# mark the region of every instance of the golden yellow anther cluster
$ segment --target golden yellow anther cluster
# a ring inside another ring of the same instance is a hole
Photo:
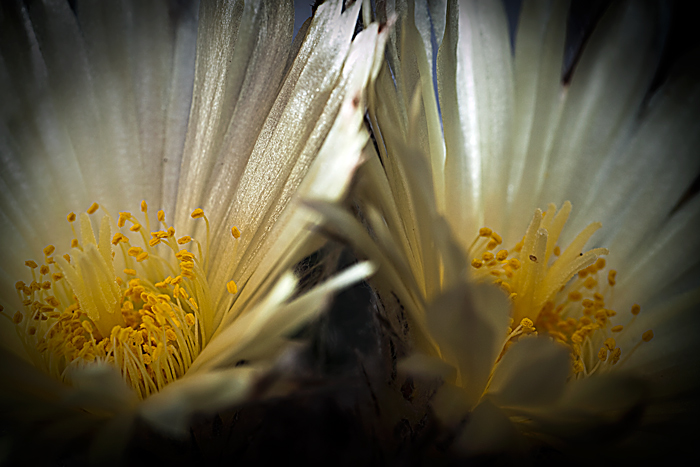
[[[584,244],[601,225],[596,223],[585,228],[563,252],[556,243],[571,211],[571,205],[567,201],[557,213],[556,205],[550,204],[546,212],[536,211],[524,237],[511,249],[494,251],[502,242],[502,238],[488,227],[482,227],[469,250],[474,279],[493,282],[507,293],[513,303],[511,322],[521,322],[517,328],[509,328],[503,352],[522,335],[544,333],[570,348],[573,373],[587,375],[599,369],[604,364],[611,366],[621,361],[622,349],[616,346],[613,335],[622,335],[641,310],[638,304],[631,308],[631,317],[625,325],[613,324],[610,320],[618,314],[606,305],[616,284],[616,270],[606,271],[606,260],[600,256],[608,253],[601,247],[583,253]],[[653,331],[647,331],[640,341],[648,342],[653,336]]]
[[[157,213],[160,230],[150,231],[146,201],[140,204],[145,218],[143,223],[130,213],[121,211],[116,224],[108,214],[103,219],[96,239],[89,216],[100,210],[97,202],[90,206],[85,214],[70,213],[67,217],[75,237],[71,242],[72,252],[56,260],[53,255],[57,247],[50,245],[43,249],[45,263],[40,266],[32,259],[24,263],[31,269],[32,281],[28,284],[22,281],[16,282],[16,289],[23,306],[11,318],[30,354],[38,355],[47,372],[60,379],[70,381],[70,368],[96,361],[103,361],[116,366],[138,395],[143,398],[184,375],[207,341],[202,328],[203,314],[208,312],[208,284],[202,270],[201,248],[197,240],[189,236],[175,237],[175,228],[166,224],[163,210]],[[198,255],[179,247],[191,242],[198,246]],[[206,218],[202,209],[196,209],[192,218]],[[234,281],[226,284],[230,293],[238,292]],[[128,234],[118,230],[112,237],[109,230],[125,228],[128,223]],[[73,223],[80,217],[79,236]],[[121,256],[116,257],[116,250],[121,250]]]

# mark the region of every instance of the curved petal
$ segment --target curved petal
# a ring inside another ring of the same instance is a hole
[[[570,369],[568,350],[563,346],[545,337],[526,337],[513,344],[496,367],[488,388],[488,395],[490,400],[500,407],[516,409],[521,408],[534,407],[552,404],[563,394]]]

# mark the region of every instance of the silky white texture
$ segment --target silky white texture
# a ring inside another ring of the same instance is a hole
[[[450,324],[466,319],[476,328],[484,327],[471,311],[475,302],[453,293],[469,266],[466,251],[482,225],[501,233],[506,249],[520,240],[536,208],[571,200],[574,208],[560,242],[562,249],[589,223],[600,221],[603,226],[590,243],[611,249],[607,265],[618,271],[618,283],[608,307],[619,311],[612,324],[627,324],[632,303],[641,304],[642,312],[631,328],[620,336],[624,359],[613,369],[643,377],[652,386],[649,394],[636,380],[616,375],[566,383],[571,368],[565,351],[546,339],[528,338],[512,346],[496,366],[482,404],[497,404],[509,417],[527,417],[526,431],[564,437],[591,432],[600,422],[613,423],[643,400],[654,414],[672,394],[690,394],[698,388],[697,343],[693,330],[697,329],[700,205],[696,196],[674,209],[700,170],[697,92],[699,79],[685,66],[671,72],[670,79],[649,98],[647,94],[663,46],[657,4],[631,2],[612,5],[586,44],[569,83],[562,85],[562,65],[568,4],[564,2],[523,2],[512,54],[510,48],[506,17],[500,2],[448,2],[444,19],[430,22],[416,16],[427,10],[423,3],[387,4],[379,16],[403,18],[388,46],[387,65],[379,76],[370,99],[370,117],[381,162],[371,159],[361,168],[362,181],[357,190],[372,235],[362,235],[350,217],[329,206],[317,206],[329,222],[381,267],[374,282],[379,291],[392,292],[408,315],[413,348],[434,357],[411,357],[403,366],[427,375],[437,354],[457,369],[464,364],[494,366],[491,347],[505,330],[486,327],[477,340],[484,351],[474,356],[464,346],[460,361],[450,357],[455,339],[438,329],[450,330]],[[433,402],[437,413],[452,421],[473,408],[474,394],[482,396],[480,379],[459,383],[442,364],[434,371],[447,381]],[[471,453],[514,445],[511,436],[498,429],[493,438],[471,443],[465,433],[457,442]],[[502,425],[493,405],[474,418],[470,433],[488,432],[488,424]],[[431,327],[431,302],[442,303],[441,310],[461,309],[465,316]],[[437,81],[441,121],[432,90],[433,73],[426,39],[434,33],[437,45]],[[625,355],[648,328],[656,335],[625,362]],[[483,313],[498,313],[495,301]],[[470,332],[466,327],[460,332],[465,340]]]
[[[95,200],[101,205],[98,218],[107,210],[115,219],[118,211],[137,211],[141,200],[148,201],[151,224],[156,226],[155,211],[163,209],[179,235],[194,233],[204,240],[203,221],[188,217],[195,207],[203,207],[211,222],[210,259],[206,275],[213,292],[214,315],[205,318],[209,343],[192,367],[192,374],[140,404],[112,367],[90,366],[73,370],[70,377],[79,387],[62,386],[28,365],[12,324],[3,318],[3,372],[11,376],[1,388],[23,421],[46,419],[50,426],[71,425],[71,431],[54,430],[66,439],[104,418],[112,420],[96,435],[95,452],[118,448],[138,412],[159,428],[181,435],[192,412],[210,412],[245,397],[252,382],[284,345],[286,334],[317,314],[335,291],[372,274],[373,268],[363,262],[303,295],[291,299],[297,280],[286,270],[321,244],[312,227],[320,216],[298,204],[306,196],[332,202],[344,194],[369,136],[363,127],[364,89],[378,72],[388,30],[373,25],[352,39],[360,3],[342,13],[340,1],[325,2],[292,43],[292,2],[215,2],[174,6],[166,2],[77,2],[75,16],[65,1],[47,0],[29,7],[7,5],[0,16],[0,84],[3,92],[0,123],[2,249],[0,253],[0,296],[6,312],[19,308],[13,283],[28,276],[24,260],[41,257],[41,249],[51,243],[61,255],[73,236],[65,219],[69,211],[82,212]],[[234,251],[230,226],[236,225],[243,232]],[[224,284],[235,278],[239,294],[231,297]],[[253,360],[250,367],[228,368],[243,358]]]

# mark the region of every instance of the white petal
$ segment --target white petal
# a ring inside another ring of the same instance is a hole
[[[539,406],[554,404],[563,392],[570,369],[569,356],[566,348],[544,337],[525,337],[511,346],[496,367],[488,389],[489,398],[498,406],[512,408]]]
[[[504,338],[503,333],[507,327],[510,304],[502,292],[495,287],[486,285],[469,287],[465,284],[459,288],[453,289],[440,296],[432,303],[427,311],[427,320],[432,335],[440,349],[442,359],[458,369],[457,384],[464,389],[467,407],[473,407],[482,395],[494,364],[501,350]]]
[[[446,198],[446,211],[454,232],[469,232],[482,225],[499,221],[502,214],[498,207],[504,205],[506,193],[506,176],[505,153],[513,105],[512,59],[509,44],[506,16],[499,2],[467,2],[459,4],[459,18],[457,14],[457,2],[453,1],[448,4],[446,33],[438,55],[438,83],[446,148],[445,176]],[[463,238],[464,244],[472,240]]]
[[[657,64],[661,46],[656,11],[647,4],[633,2],[613,5],[600,22],[587,44],[573,74],[551,152],[547,182],[543,187],[539,201],[544,203],[553,202],[559,204],[569,199],[574,206],[583,205],[589,193],[593,194],[589,188],[605,164],[606,158],[611,158],[619,146],[627,137],[641,103],[647,91]]]
[[[200,374],[197,378],[183,378],[172,383],[159,392],[145,400],[139,407],[139,414],[150,423],[164,433],[174,436],[183,436],[187,434],[190,420],[193,414],[210,414],[222,408],[239,402],[245,398],[256,375],[256,369],[243,367]]]
[[[458,436],[455,442],[455,448],[467,455],[473,456],[514,450],[517,446],[517,439],[518,435],[513,425],[504,412],[487,400],[485,400],[476,407],[472,412],[463,431]]]
[[[518,238],[526,226],[535,207],[533,201],[545,179],[545,164],[554,136],[564,97],[561,85],[561,73],[564,51],[568,2],[564,1],[546,2],[523,2],[517,30],[514,63],[514,116],[508,188],[508,215],[500,232],[505,238]]]

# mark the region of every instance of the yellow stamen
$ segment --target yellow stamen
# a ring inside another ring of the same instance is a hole
[[[32,269],[31,282],[17,281],[15,286],[25,310],[16,312],[11,318],[24,344],[33,348],[43,360],[49,374],[69,384],[66,378],[68,366],[97,360],[115,365],[125,380],[141,398],[149,396],[185,373],[206,343],[207,337],[199,317],[213,315],[207,280],[197,267],[207,258],[182,250],[173,255],[160,256],[161,250],[168,252],[172,250],[156,245],[175,235],[175,227],[164,225],[162,231],[154,232],[151,241],[143,236],[141,221],[127,212],[120,212],[117,224],[122,227],[131,222],[130,232],[142,232],[130,238],[120,232],[110,233],[113,222],[107,213],[101,220],[99,232],[94,231],[88,215],[96,212],[100,205],[93,203],[86,213],[80,215],[79,228],[73,228],[72,257],[67,255],[51,257],[57,247],[49,245],[43,249],[46,264],[40,265],[29,259],[25,264]],[[182,274],[173,278],[164,274],[179,266]],[[70,224],[79,217],[72,213],[66,217]],[[148,214],[146,201],[141,203],[141,213]],[[164,223],[166,213],[158,211],[159,221]],[[121,244],[124,255],[114,254]],[[186,239],[201,244],[195,239],[185,235],[180,240]],[[135,270],[133,258],[143,265]],[[175,249],[174,242],[167,240],[168,246]],[[143,218],[144,225],[148,227],[148,218]]]

